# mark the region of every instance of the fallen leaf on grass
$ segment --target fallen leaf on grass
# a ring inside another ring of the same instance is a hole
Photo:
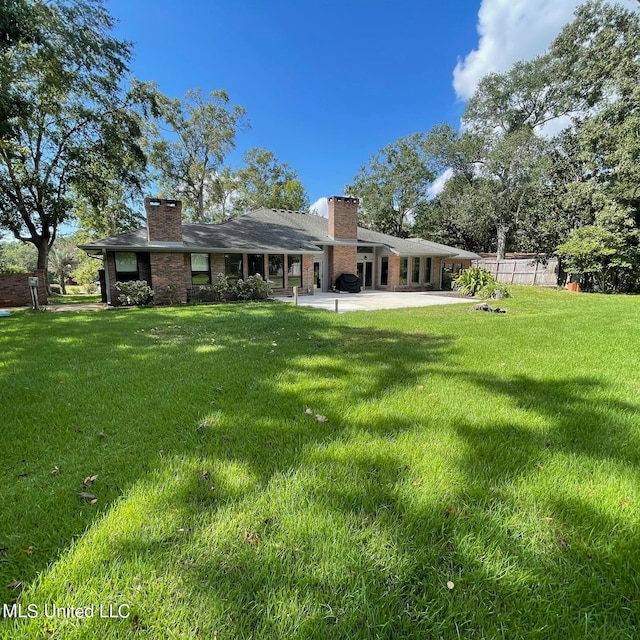
[[[201,481],[209,481],[211,478],[210,472],[206,470],[201,473],[200,478]]]
[[[50,473],[52,475],[58,475],[60,472],[60,470],[58,466],[54,466]]]
[[[315,417],[315,421],[320,423],[324,423],[328,422],[328,418],[325,416],[320,414],[316,414]]]
[[[84,479],[83,482],[83,486],[87,487],[95,482],[98,476],[96,475],[92,475],[94,476],[89,476]]]
[[[23,584],[22,582],[17,580],[13,580],[13,581],[6,585],[6,588],[18,591],[21,591],[23,588]]]
[[[245,542],[254,546],[258,546],[258,537],[256,533],[249,532],[245,527],[243,534],[243,538]]]
[[[94,504],[97,502],[97,498],[94,494],[87,492],[78,492],[77,495],[92,504]]]
[[[313,415],[313,410],[309,407],[307,406],[305,410],[305,413],[308,415]]]
[[[424,389],[424,385],[419,385],[416,387],[418,391],[423,391]]]
[[[27,554],[32,554],[34,551],[34,547],[31,545],[29,545],[29,546],[22,550]]]

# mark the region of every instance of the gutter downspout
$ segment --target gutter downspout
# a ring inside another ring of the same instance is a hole
[[[103,248],[102,252],[103,254],[103,261],[105,273],[106,300],[108,305],[112,307],[111,298],[111,293],[109,277],[109,272],[107,258],[107,251]]]

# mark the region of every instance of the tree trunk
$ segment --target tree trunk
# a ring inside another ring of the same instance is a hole
[[[506,244],[506,237],[508,229],[508,225],[502,223],[498,223],[497,228],[497,260],[505,260]]]
[[[49,248],[48,241],[44,238],[38,238],[32,241],[38,251],[37,269],[44,271],[44,284],[49,296],[51,293],[49,282],[49,272],[48,268]]]
[[[198,223],[204,223],[204,191],[202,187],[200,187],[198,195]]]

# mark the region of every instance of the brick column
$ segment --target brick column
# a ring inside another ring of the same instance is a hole
[[[184,272],[185,268],[185,261],[183,253],[170,253],[152,252],[150,256],[152,280],[152,287],[154,291],[154,304],[186,303],[187,299],[187,295]],[[171,287],[172,291],[168,292],[166,287]]]

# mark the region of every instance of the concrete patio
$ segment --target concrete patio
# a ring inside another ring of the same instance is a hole
[[[317,293],[313,295],[299,295],[298,300],[298,306],[309,306],[334,311],[336,300],[338,301],[338,312],[390,309],[453,304],[473,304],[473,299],[460,297],[455,294],[440,291],[430,292],[399,292],[367,291],[355,294],[345,293]],[[275,298],[286,302],[293,303],[293,296]]]

